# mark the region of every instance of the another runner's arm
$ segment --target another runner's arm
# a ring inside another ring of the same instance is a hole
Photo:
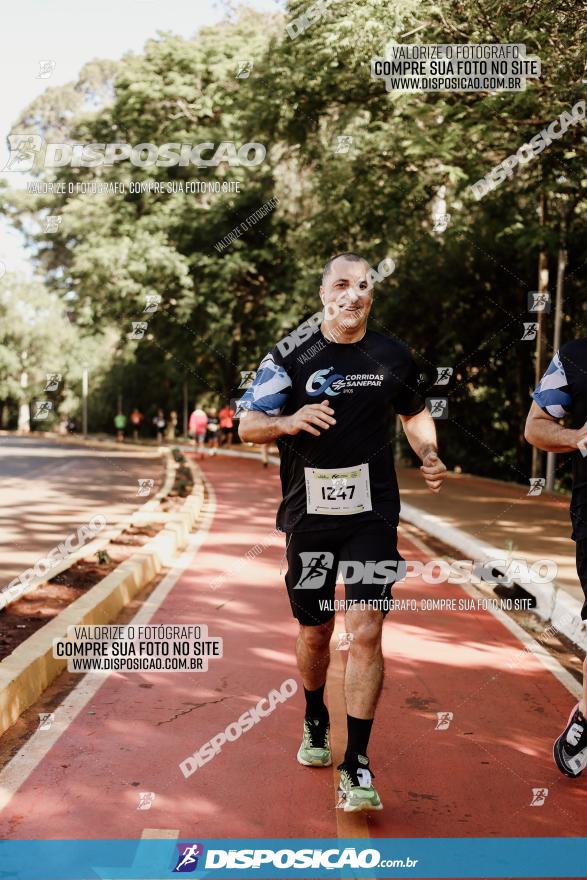
[[[335,423],[334,412],[327,402],[307,405],[290,415],[282,415],[291,391],[291,380],[283,364],[274,350],[263,359],[256,374],[255,380],[243,397],[241,402],[244,412],[239,425],[239,437],[244,442],[267,443],[286,435],[294,435],[304,431],[320,437],[320,430],[325,430]]]
[[[587,426],[577,429],[566,428],[558,422],[569,414],[572,408],[572,397],[563,362],[558,351],[557,352],[532,395],[533,401],[527,417],[525,429],[525,439],[532,445],[547,452],[564,453],[577,451],[579,441],[587,439]]]

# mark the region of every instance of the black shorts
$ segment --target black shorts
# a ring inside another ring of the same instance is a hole
[[[397,580],[401,580],[405,573],[405,564],[397,549],[397,528],[384,522],[366,522],[354,525],[350,516],[339,528],[306,532],[293,532],[287,535],[287,553],[288,569],[285,579],[293,614],[303,626],[321,625],[334,617],[336,611],[334,600],[338,568],[345,584],[345,602],[341,603],[347,610],[353,601],[357,610],[369,608],[387,613],[391,597],[391,586]]]
[[[576,561],[577,573],[585,596],[585,600],[581,612],[581,619],[587,620],[587,538],[579,538],[576,542]]]

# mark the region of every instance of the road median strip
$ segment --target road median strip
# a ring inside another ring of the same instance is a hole
[[[155,509],[163,497],[152,498],[148,504],[153,504],[151,519],[164,525],[158,534],[57,615],[40,629],[15,648],[13,652],[0,662],[0,735],[5,732],[67,666],[66,658],[53,658],[53,640],[66,638],[68,626],[106,624],[114,620],[123,608],[164,568],[172,564],[179,551],[186,546],[189,536],[202,510],[204,502],[204,484],[192,467],[195,477],[193,490],[179,509],[166,513]],[[146,516],[145,505],[141,510]],[[84,555],[89,555],[87,546]]]

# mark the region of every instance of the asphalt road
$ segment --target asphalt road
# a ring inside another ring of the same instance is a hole
[[[263,470],[259,462],[218,457],[200,463],[212,488],[208,521],[200,526],[201,541],[174,580],[161,582],[134,620],[140,624],[207,624],[209,637],[223,637],[223,658],[209,660],[208,672],[112,672],[104,676],[86,675],[63,703],[52,705],[52,727],[37,730],[16,757],[5,753],[6,765],[0,774],[0,838],[7,840],[165,837],[199,841],[219,837],[572,837],[586,834],[584,780],[566,779],[554,766],[551,747],[576,699],[554,666],[547,669],[504,622],[483,608],[426,611],[424,599],[468,600],[470,594],[458,584],[428,584],[415,577],[397,588],[396,598],[413,600],[418,609],[393,611],[385,621],[383,642],[386,676],[369,751],[385,810],[372,814],[348,814],[336,809],[337,764],[343,753],[346,730],[341,680],[348,654],[336,649],[336,634],[344,631],[344,617],[338,613],[326,691],[332,722],[333,768],[307,768],[296,763],[305,708],[294,657],[296,631],[279,570],[285,541],[274,533],[274,514],[280,496],[277,470]],[[299,684],[296,692],[241,735],[231,735],[221,749],[186,778],[179,765],[290,678]],[[399,548],[405,559],[429,560],[430,552],[402,529]]]
[[[139,479],[154,479],[151,495],[157,492],[164,477],[162,460],[157,450],[105,450],[34,437],[0,436],[0,587],[6,586],[9,582],[96,514],[101,513],[106,517],[108,525],[114,525],[121,515],[128,514],[149,499],[137,496]]]

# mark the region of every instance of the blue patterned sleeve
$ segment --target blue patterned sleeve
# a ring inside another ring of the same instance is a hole
[[[241,400],[243,409],[262,412],[268,415],[278,415],[282,413],[291,391],[292,384],[291,379],[284,367],[275,361],[273,353],[269,353],[262,360],[253,383],[247,390]]]
[[[571,412],[572,404],[572,398],[565,370],[558,351],[557,352],[532,395],[534,401],[549,415],[556,419],[562,419]]]

